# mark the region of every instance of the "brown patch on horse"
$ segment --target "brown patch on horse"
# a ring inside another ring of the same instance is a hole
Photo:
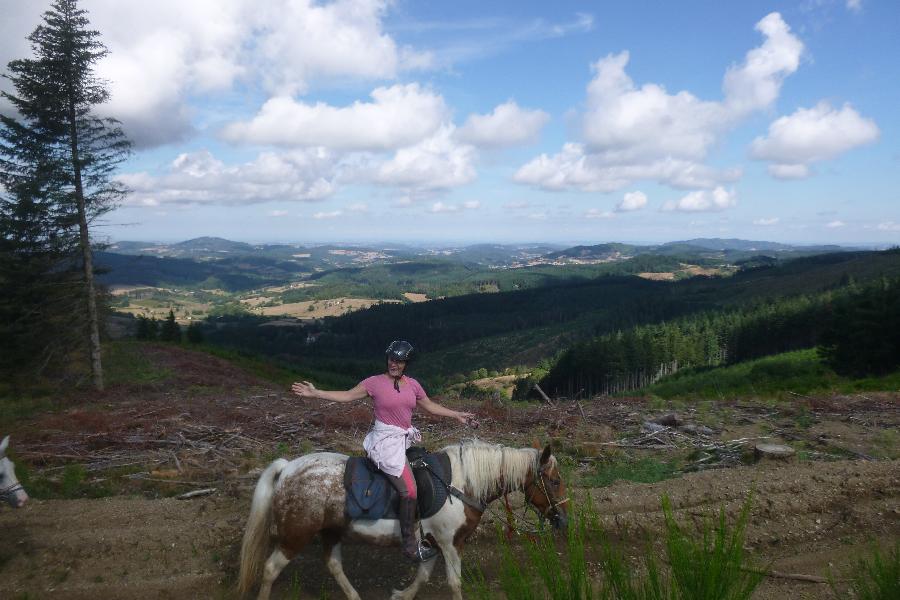
[[[326,496],[343,493],[342,482],[318,479],[319,487],[310,486],[311,472],[315,473],[316,465],[312,464],[293,472],[274,493],[272,506],[277,543],[287,557],[291,557],[300,552],[321,531],[326,529],[343,530],[346,525],[346,519],[343,513],[343,502],[337,503],[328,500]]]
[[[466,541],[475,531],[483,515],[484,514],[467,505],[464,505],[464,512],[466,520],[454,534],[453,543],[458,552],[461,551],[462,547]]]

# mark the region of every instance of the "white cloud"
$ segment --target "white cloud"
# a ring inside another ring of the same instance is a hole
[[[763,226],[770,226],[778,224],[781,218],[775,217],[771,218],[762,218],[754,220],[753,223],[754,225]]]
[[[287,216],[289,214],[288,211],[284,210],[272,210],[267,213],[267,216],[271,217],[275,217],[275,218]]]
[[[615,217],[614,213],[610,211],[603,211],[599,209],[595,208],[591,208],[586,211],[583,216],[588,219],[611,219]]]
[[[477,200],[467,201],[463,203],[463,208],[469,210],[476,210],[480,208],[481,202]]]
[[[374,182],[419,191],[435,190],[457,187],[475,180],[476,174],[473,164],[477,154],[472,146],[458,144],[454,139],[454,130],[452,126],[443,126],[437,133],[415,145],[397,150],[393,157],[380,165],[372,178]]]
[[[708,212],[721,211],[732,207],[737,204],[737,198],[734,190],[726,190],[722,187],[718,187],[711,191],[705,190],[691,192],[676,201],[669,201],[663,207],[663,211],[700,212]]]
[[[312,218],[317,220],[328,219],[333,219],[342,216],[343,211],[339,210],[333,211],[323,211],[317,212],[313,214]]]
[[[365,203],[356,203],[346,208],[347,212],[356,213],[367,213],[369,209]]]
[[[876,227],[877,230],[883,231],[900,232],[900,224],[893,221],[886,221],[878,224]]]
[[[398,45],[382,26],[390,3],[386,0],[338,0],[326,3],[309,0],[268,0],[262,3],[245,0],[156,0],[152,2],[123,2],[119,0],[82,0],[81,7],[87,10],[92,28],[99,30],[110,54],[97,64],[97,75],[110,82],[111,100],[103,113],[121,119],[127,133],[140,148],[180,140],[192,133],[192,97],[234,89],[237,84],[260,87],[277,96],[304,92],[317,83],[328,84],[333,81],[370,81],[395,79],[403,70],[428,68],[435,62],[429,53]],[[17,0],[0,0],[0,14],[4,15],[0,47],[0,64],[6,65],[11,59],[31,55],[26,37],[39,23],[45,5]]]
[[[223,136],[230,141],[291,146],[317,146],[353,150],[389,150],[413,144],[434,133],[448,117],[449,113],[442,97],[414,83],[375,89],[371,94],[372,102],[356,102],[346,107],[335,107],[324,103],[308,104],[283,96],[272,98],[265,103],[258,114],[250,121],[230,124],[223,132]]]
[[[593,65],[595,76],[588,86],[587,108],[582,121],[583,136],[591,152],[603,153],[609,161],[622,162],[653,160],[664,157],[672,157],[695,160],[701,159],[715,139],[716,130],[724,119],[724,112],[718,103],[701,101],[687,91],[670,96],[663,87],[655,84],[647,84],[637,89],[625,70],[630,54],[626,51],[602,59]]]
[[[838,228],[846,226],[846,225],[847,224],[842,221],[838,220],[835,220],[830,222],[825,225],[826,228]]]
[[[826,102],[821,102],[811,109],[801,108],[790,115],[779,118],[770,125],[767,136],[756,138],[751,145],[751,156],[756,159],[774,162],[769,172],[780,178],[798,178],[809,176],[808,164],[833,158],[853,148],[875,142],[881,133],[874,121],[863,117],[847,103],[839,111]]]
[[[770,164],[767,169],[771,176],[777,179],[785,180],[796,179],[803,179],[808,178],[811,172],[809,167],[804,164]]]
[[[433,213],[454,213],[460,210],[458,206],[451,204],[446,204],[442,202],[438,201],[433,204],[430,210]]]
[[[496,147],[511,146],[533,142],[549,119],[549,115],[542,110],[532,110],[520,108],[513,100],[497,106],[491,113],[484,115],[473,114],[469,116],[465,123],[457,132],[457,137],[463,142],[482,147]]]
[[[117,178],[132,190],[127,199],[127,204],[139,206],[154,206],[162,204],[192,204],[231,205],[250,204],[271,201],[312,201],[326,198],[334,192],[336,172],[335,157],[325,149],[311,149],[280,154],[264,152],[251,162],[230,166],[217,159],[208,150],[181,154],[172,162],[165,174],[157,176],[144,172],[122,174]]]
[[[614,192],[638,180],[655,180],[679,189],[712,189],[722,184],[736,181],[743,173],[738,169],[718,170],[703,164],[669,157],[647,162],[632,162],[624,164],[608,164],[602,155],[589,153],[582,144],[566,143],[560,153],[550,156],[543,154],[518,169],[513,178],[516,182],[533,185],[548,190],[572,190],[603,192]]]
[[[546,220],[548,216],[546,212],[539,212],[535,213],[532,213],[528,215],[529,220],[530,219],[537,220]]]
[[[616,208],[616,212],[626,212],[639,210],[645,207],[648,202],[647,196],[642,191],[627,192]]]
[[[639,180],[654,180],[681,189],[712,189],[740,178],[739,169],[718,170],[703,164],[710,149],[724,132],[732,128],[754,111],[768,108],[778,96],[783,79],[798,69],[803,46],[778,13],[771,13],[757,23],[756,28],[765,38],[761,46],[748,51],[742,64],[729,67],[723,78],[724,100],[718,101],[702,100],[686,90],[671,94],[661,85],[648,83],[638,87],[624,70],[630,58],[628,51],[609,55],[592,65],[594,76],[587,88],[586,108],[580,120],[583,143],[567,143],[556,156],[541,155],[520,168],[514,176],[515,181],[553,190],[567,189],[608,192],[617,190]]]
[[[420,68],[433,62],[429,55],[409,48],[399,48],[394,39],[383,31],[382,24],[389,2],[384,0],[338,0],[327,4],[306,0],[280,0],[258,3],[243,0],[247,7],[249,23],[253,28],[257,50],[253,58],[264,78],[268,88],[278,95],[304,92],[312,81],[331,78],[392,79],[404,68]]]
[[[750,112],[769,107],[779,95],[783,79],[797,70],[804,47],[802,42],[790,32],[790,28],[784,21],[779,13],[773,12],[758,22],[755,28],[766,37],[763,45],[748,52],[742,65],[729,68],[723,83],[723,89],[725,93],[725,108],[733,117],[742,116]]]
[[[862,0],[846,0],[846,5],[847,9],[853,12],[857,12],[861,11],[862,5]]]

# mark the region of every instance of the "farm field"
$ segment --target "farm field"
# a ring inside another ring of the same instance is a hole
[[[340,297],[328,300],[308,301],[280,304],[273,306],[254,307],[253,311],[268,316],[288,316],[300,319],[315,319],[338,316],[357,310],[363,310],[381,302],[400,302],[396,300],[383,300],[360,298],[350,298]]]
[[[221,358],[162,344],[127,344],[114,347],[122,356],[110,363],[112,384],[106,392],[60,399],[56,408],[2,414],[2,427],[13,435],[12,452],[24,483],[35,498],[22,510],[0,510],[0,529],[6,542],[0,550],[0,596],[7,598],[233,598],[241,534],[258,470],[276,456],[295,456],[315,449],[357,453],[371,416],[368,406],[299,401],[286,393],[286,385],[271,383],[276,374],[250,373]],[[776,402],[749,398],[673,403],[637,397],[591,399],[577,403],[509,405],[452,397],[440,400],[476,411],[483,426],[476,431],[481,440],[520,447],[549,440],[561,458],[575,500],[591,496],[609,533],[630,553],[638,554],[662,528],[661,494],[668,494],[682,523],[696,523],[724,508],[733,519],[751,489],[754,499],[745,543],[754,558],[781,573],[826,577],[830,569],[837,575],[874,540],[886,543],[900,536],[900,398],[896,392],[862,395],[823,394]],[[348,545],[344,549],[346,573],[365,598],[383,598],[411,577],[413,569],[397,560],[397,550]],[[314,545],[284,572],[276,586],[276,598],[341,597]],[[488,514],[463,555],[464,564],[482,566],[489,581],[499,568],[493,512]],[[831,598],[825,584],[769,576],[753,598]],[[433,450],[471,437],[472,431],[420,415],[416,422]],[[755,441],[790,444],[798,453],[791,462],[749,460]],[[420,598],[448,598],[441,566]],[[212,495],[179,501],[175,495],[202,488],[217,488]],[[522,499],[511,499],[517,513]]]

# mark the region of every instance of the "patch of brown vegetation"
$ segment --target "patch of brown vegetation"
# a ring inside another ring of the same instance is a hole
[[[675,281],[675,273],[669,272],[643,272],[637,274],[637,276],[645,279],[659,281]]]

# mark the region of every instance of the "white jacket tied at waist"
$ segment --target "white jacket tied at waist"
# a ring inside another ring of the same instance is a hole
[[[414,426],[407,429],[391,425],[375,420],[374,425],[363,441],[363,446],[367,455],[381,471],[398,478],[402,473],[406,462],[406,449],[414,443],[421,441],[421,433]]]

